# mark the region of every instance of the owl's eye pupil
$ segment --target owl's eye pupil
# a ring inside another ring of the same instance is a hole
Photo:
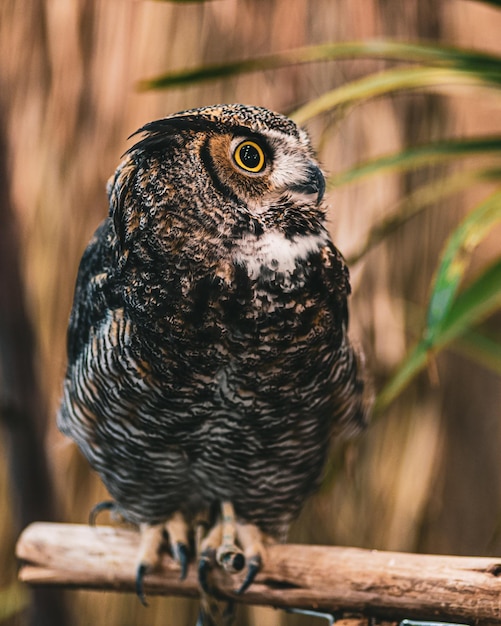
[[[240,154],[243,164],[250,168],[255,168],[259,163],[260,159],[260,155],[257,149],[253,145],[246,144],[241,150]]]
[[[247,171],[257,173],[263,170],[265,166],[265,156],[262,148],[255,141],[246,140],[238,145],[234,153],[235,162],[236,162],[238,166]]]

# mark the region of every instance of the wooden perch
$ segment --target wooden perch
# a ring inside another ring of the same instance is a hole
[[[211,574],[211,582],[217,595],[224,598],[233,598],[245,603],[285,608],[291,607],[321,610],[332,613],[343,612],[358,613],[384,619],[399,620],[404,618],[472,623],[501,623],[501,558],[437,556],[373,551],[351,548],[296,545],[270,546],[265,568],[256,581],[242,596],[235,596],[233,590],[238,587],[238,580],[216,567]],[[104,526],[92,527],[81,525],[34,523],[24,530],[17,544],[17,556],[21,559],[20,580],[33,585],[48,585],[105,590],[134,591],[135,566],[139,535],[131,530]],[[187,579],[180,582],[178,565],[165,553],[158,570],[145,578],[145,589],[148,595],[178,595],[195,597],[199,595],[195,566],[191,566]]]

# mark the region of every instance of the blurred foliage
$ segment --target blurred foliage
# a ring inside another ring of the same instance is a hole
[[[455,172],[430,183],[424,184],[408,193],[397,202],[397,207],[387,213],[384,218],[372,226],[364,241],[347,257],[348,265],[354,265],[359,261],[375,246],[382,242],[411,219],[431,205],[450,196],[458,193],[480,182],[495,181],[501,180],[501,168],[492,167],[488,168],[471,169],[467,171]],[[373,174],[380,166],[383,171],[388,167],[392,168],[395,161],[399,160],[398,155],[389,157],[383,157],[360,167],[352,169],[348,172],[349,178],[347,182]],[[406,159],[406,155],[418,152],[418,161],[421,157],[420,148],[401,153],[402,159],[400,167],[404,169],[403,163]],[[335,186],[335,181],[339,178],[344,179],[343,171],[339,175],[329,178],[330,185]],[[423,166],[429,164],[423,162]]]
[[[379,157],[358,165],[346,171],[342,171],[328,178],[328,188],[338,187],[342,185],[362,180],[367,177],[388,172],[403,173],[416,168],[463,158],[493,154],[498,157],[501,152],[501,137],[493,136],[453,139],[444,141],[435,141],[429,144],[412,147],[402,151]],[[501,169],[490,168],[477,173],[478,176],[488,178],[492,180],[501,179]],[[468,172],[462,172],[461,176],[468,176]],[[470,178],[469,185],[474,184]]]
[[[493,340],[488,340],[478,333],[471,334],[471,328],[501,307],[501,256],[478,276],[458,295],[459,286],[466,272],[473,251],[501,220],[501,190],[472,211],[451,234],[442,254],[441,261],[430,289],[430,299],[425,330],[422,339],[410,353],[378,397],[376,408],[380,412],[400,393],[415,375],[426,365],[427,359],[455,340],[461,340],[465,334],[469,336],[468,343],[474,351],[474,357],[498,372],[499,365],[492,355],[501,354],[501,343],[495,345]]]
[[[155,78],[143,80],[137,85],[141,89],[164,89],[177,87],[192,86],[199,82],[228,78],[246,73],[276,69],[298,64],[326,61],[360,58],[374,58],[406,62],[427,63],[431,67],[418,67],[416,72],[405,70],[402,74],[378,76],[368,76],[369,86],[362,85],[362,90],[366,89],[365,93],[355,94],[355,86],[351,85],[322,96],[321,103],[326,102],[327,107],[338,104],[337,99],[348,99],[356,97],[363,99],[374,96],[374,91],[386,89],[420,87],[420,78],[426,85],[449,80],[458,72],[458,78],[463,77],[466,81],[470,73],[472,82],[482,81],[497,83],[501,82],[501,57],[471,50],[420,43],[403,42],[387,40],[368,40],[364,41],[328,43],[300,48],[243,60],[203,65],[195,68],[165,73]],[[433,67],[451,70],[451,74],[430,72]],[[310,102],[307,107],[318,107]],[[300,122],[305,121],[298,114]],[[344,95],[349,89],[349,96]]]
[[[15,615],[25,611],[29,604],[29,595],[26,589],[16,582],[14,582],[6,588],[0,590],[0,623],[7,621]]]
[[[431,294],[432,303],[442,299],[441,288],[450,297],[449,307],[440,302],[441,314],[434,324],[427,326],[424,337],[410,353],[391,379],[380,393],[376,403],[376,410],[381,411],[404,389],[412,378],[427,365],[427,360],[454,340],[460,339],[474,326],[501,307],[501,258],[477,277],[452,301],[456,281],[454,277],[445,277]],[[493,341],[481,341],[481,335],[469,335],[469,341],[475,345],[475,358],[481,361],[489,367],[493,364],[492,353],[496,351]],[[497,352],[501,353],[501,344],[497,344]],[[484,349],[486,354],[482,355]]]

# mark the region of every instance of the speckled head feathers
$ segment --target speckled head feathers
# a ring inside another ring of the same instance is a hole
[[[242,127],[257,133],[270,130],[297,137],[306,135],[291,119],[281,114],[273,112],[263,107],[240,104],[220,104],[186,110],[147,124],[137,131],[134,135],[141,132],[148,132],[160,126],[179,128],[185,126],[192,128],[199,126],[206,128],[211,126],[227,130],[231,128],[237,129]]]
[[[210,106],[190,109],[147,123],[133,133],[132,137],[145,132],[144,137],[132,146],[127,152],[138,150],[154,151],[162,147],[163,141],[173,133],[185,130],[194,131],[230,132],[237,133],[244,130],[248,133],[276,133],[293,138],[298,141],[308,150],[313,152],[307,133],[296,125],[294,121],[283,115],[262,107],[240,104],[218,104]]]

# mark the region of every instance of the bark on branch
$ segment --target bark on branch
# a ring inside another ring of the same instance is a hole
[[[353,548],[294,545],[273,545],[269,550],[265,568],[256,581],[242,596],[234,596],[239,581],[217,568],[213,570],[211,579],[216,595],[246,603],[280,607],[313,608],[330,612],[352,612],[391,620],[404,618],[476,623],[501,623],[501,558],[440,556],[371,551]],[[34,523],[25,530],[18,541],[17,554],[22,562],[19,579],[33,585],[47,585],[129,592],[134,590],[135,564],[139,535],[131,530],[102,526],[96,528],[81,525]],[[187,580],[180,581],[178,567],[168,554],[164,554],[159,569],[145,578],[145,591],[151,595],[178,595],[195,597],[199,595],[195,567],[191,566]]]

